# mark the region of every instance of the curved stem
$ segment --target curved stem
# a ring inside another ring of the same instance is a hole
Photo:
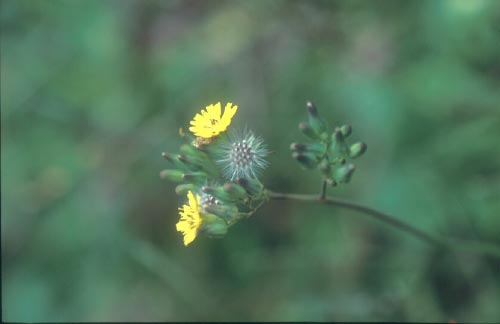
[[[333,198],[328,197],[321,195],[320,199],[317,195],[294,194],[280,193],[269,191],[268,194],[269,198],[275,200],[289,200],[315,203],[338,206],[339,207],[354,210],[373,217],[390,225],[408,233],[430,244],[441,247],[449,247],[448,244],[422,231],[387,214],[368,207],[356,203]]]
[[[303,194],[292,194],[267,191],[268,199],[277,200],[285,200],[314,203],[330,205],[357,211],[361,213],[379,220],[434,246],[448,250],[455,251],[458,249],[462,252],[477,253],[500,258],[500,245],[474,240],[468,240],[452,238],[437,238],[392,216],[369,207],[357,203],[324,196],[311,195]]]

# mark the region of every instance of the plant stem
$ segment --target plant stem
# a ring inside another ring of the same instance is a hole
[[[270,199],[275,200],[288,200],[323,204],[336,206],[357,211],[375,218],[412,235],[430,244],[441,247],[447,247],[447,244],[418,229],[395,218],[387,214],[368,207],[356,203],[333,198],[320,196],[322,197],[319,198],[315,195],[278,193],[270,191],[268,193]]]
[[[322,185],[322,189],[320,194],[320,198],[318,199],[323,200],[327,197],[326,196],[327,183],[326,179],[324,179]]]
[[[500,257],[500,246],[486,242],[474,241],[467,241],[459,239],[455,239],[437,238],[392,216],[374,209],[357,203],[324,196],[301,194],[293,194],[273,192],[268,190],[267,194],[270,200],[286,200],[331,205],[356,211],[379,220],[394,227],[438,248],[452,251],[473,253],[477,253],[490,256]]]

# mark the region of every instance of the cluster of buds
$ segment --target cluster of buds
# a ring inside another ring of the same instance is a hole
[[[351,126],[347,125],[336,127],[332,131],[328,126],[324,119],[320,116],[316,107],[313,103],[307,102],[308,122],[300,122],[299,127],[300,131],[314,142],[307,144],[291,143],[292,156],[296,160],[306,169],[319,169],[327,183],[333,187],[340,183],[348,183],[354,173],[355,167],[351,160],[359,157],[367,150],[367,145],[362,142],[357,142],[351,145],[347,142],[352,132]]]
[[[178,183],[174,191],[179,195],[186,197],[189,203],[178,209],[181,217],[176,229],[184,234],[184,245],[190,244],[200,233],[210,237],[220,237],[226,234],[229,228],[240,220],[249,216],[266,198],[264,187],[257,177],[260,171],[268,165],[264,158],[268,153],[261,139],[249,131],[241,133],[226,131],[237,108],[230,103],[226,107],[224,114],[221,114],[220,103],[207,107],[192,120],[190,130],[195,136],[180,131],[181,136],[189,142],[180,146],[180,154],[161,153],[163,157],[169,162],[170,167],[160,172],[160,177]]]

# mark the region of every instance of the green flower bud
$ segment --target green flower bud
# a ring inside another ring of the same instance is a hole
[[[191,156],[188,157],[184,155],[180,154],[178,156],[177,154],[177,159],[182,163],[184,164],[185,168],[186,168],[193,171],[197,171],[202,169],[201,164],[196,162]]]
[[[167,169],[160,171],[160,178],[163,179],[167,179],[174,182],[182,182],[183,180],[183,172],[179,170]]]
[[[174,166],[175,168],[180,169],[184,169],[185,167],[178,159],[176,156],[174,156],[167,152],[163,152],[162,155],[163,159],[164,158]]]
[[[309,102],[307,102],[308,117],[309,123],[314,132],[320,137],[320,138],[324,136],[323,134],[327,132],[327,127],[326,123],[319,115],[317,109],[313,103]]]
[[[176,186],[175,191],[177,195],[183,196],[187,195],[188,190],[189,191],[193,191],[194,193],[196,186],[193,184],[180,184]]]
[[[364,154],[367,148],[367,146],[366,144],[362,142],[360,142],[353,144],[350,148],[350,156],[351,158],[355,158],[359,157]]]
[[[300,153],[296,152],[292,153],[292,157],[298,161],[302,166],[308,169],[312,169],[316,167],[318,163],[317,158],[314,154],[307,152]]]
[[[300,123],[299,124],[299,130],[305,135],[311,139],[318,140],[316,139],[320,139],[320,138],[315,132],[309,124],[310,123],[302,122]]]
[[[248,193],[252,196],[259,196],[262,194],[264,187],[261,182],[257,179],[256,179],[248,178],[250,179],[242,178],[237,178],[235,182],[244,188],[245,188]]]
[[[206,152],[199,149],[191,145],[183,144],[180,149],[183,154],[183,155],[186,159],[192,163],[202,167],[206,169],[208,169],[215,166],[210,158]]]
[[[204,211],[208,213],[213,214],[223,219],[228,223],[232,223],[237,219],[239,218],[239,213],[238,209],[235,205],[219,204],[208,204],[202,206],[203,210]]]
[[[184,173],[182,177],[183,181],[189,182],[192,183],[200,184],[205,182],[207,178],[207,174],[204,172],[199,171],[197,172],[190,172]]]
[[[223,187],[224,191],[236,199],[243,199],[247,198],[248,195],[245,189],[241,186],[237,184],[231,183],[225,183]]]
[[[290,147],[292,151],[295,151],[299,153],[306,152],[311,152],[315,154],[319,157],[324,155],[326,151],[326,145],[322,143],[304,144],[296,143],[292,143]]]
[[[352,127],[349,125],[344,125],[340,127],[340,130],[344,138],[346,138],[350,136],[352,132]]]
[[[227,233],[228,227],[227,223],[222,219],[212,214],[208,213],[202,215],[202,226],[200,230],[206,235],[213,238],[222,237]]]
[[[218,171],[213,161],[206,152],[187,144],[183,144],[180,149],[182,154],[177,157],[183,163],[191,170],[196,171],[202,170],[213,176],[218,177]]]
[[[203,186],[201,190],[205,193],[209,194],[218,199],[225,202],[232,202],[238,200],[230,194],[226,192],[222,186]]]
[[[348,156],[349,152],[349,148],[345,142],[344,136],[339,128],[336,128],[334,132],[332,134],[332,142],[329,149],[339,155],[346,156]]]
[[[355,168],[353,164],[350,164],[342,166],[335,171],[335,178],[338,182],[343,183],[347,183],[349,182],[351,177],[355,170]]]
[[[332,139],[335,143],[340,144],[340,143],[344,143],[344,136],[342,132],[339,128],[336,128],[333,133],[332,135]]]

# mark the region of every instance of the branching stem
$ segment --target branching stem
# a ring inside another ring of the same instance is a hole
[[[370,216],[391,226],[403,232],[410,234],[416,238],[438,248],[449,250],[455,250],[458,248],[463,252],[470,252],[496,256],[500,258],[500,247],[492,244],[481,242],[466,241],[454,239],[445,239],[437,238],[427,233],[392,216],[369,207],[356,203],[344,200],[328,197],[322,193],[320,197],[316,195],[281,193],[269,191],[267,193],[270,200],[285,200],[330,205],[357,211],[365,215]]]
[[[297,194],[293,194],[272,192],[268,192],[270,199],[275,200],[290,200],[304,202],[316,203],[336,206],[357,211],[375,218],[410,234],[430,244],[439,246],[443,246],[443,243],[426,233],[393,217],[389,215],[371,208],[355,203],[338,199],[328,197],[327,198],[323,191],[320,199],[315,195]]]

